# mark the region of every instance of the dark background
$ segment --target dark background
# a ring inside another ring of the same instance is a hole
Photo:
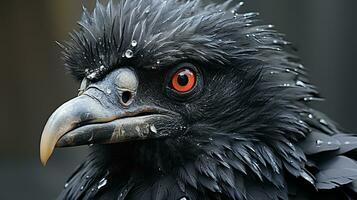
[[[46,167],[42,167],[39,160],[39,140],[42,129],[47,119],[57,106],[76,95],[78,86],[63,69],[63,64],[60,58],[60,49],[54,44],[55,39],[61,41],[67,38],[67,33],[76,27],[75,23],[79,18],[81,10],[82,1],[64,0],[38,0],[34,1],[8,0],[0,3],[0,101],[0,199],[54,199],[62,188],[66,179],[83,158],[87,147],[67,149],[57,149]],[[322,94],[327,100],[316,106],[349,130],[357,132],[357,121],[355,115],[357,111],[357,93],[356,89],[357,81],[355,77],[357,73],[357,1],[353,0],[246,0],[245,11],[259,11],[264,23],[274,24],[279,31],[286,34],[289,41],[293,42],[299,49],[298,55],[303,59],[303,64],[309,69],[311,81],[319,87]],[[91,7],[93,2],[83,2]]]

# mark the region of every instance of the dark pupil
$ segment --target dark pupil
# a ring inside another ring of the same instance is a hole
[[[184,86],[188,84],[189,80],[187,75],[185,74],[179,74],[177,79],[177,83],[182,86]]]

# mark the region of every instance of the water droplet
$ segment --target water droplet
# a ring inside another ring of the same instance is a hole
[[[321,119],[320,118],[319,122],[324,125],[328,125],[326,121],[327,120]]]
[[[137,42],[136,40],[132,40],[131,45],[132,47],[136,47],[138,43]]]
[[[64,188],[67,188],[69,185],[69,183],[65,183]]]
[[[323,144],[324,142],[321,140],[316,140],[316,144],[319,145]]]
[[[208,139],[211,141],[213,141],[213,138],[209,137]]]
[[[91,147],[95,144],[90,144],[87,146]]]
[[[85,178],[88,179],[91,177],[88,175],[86,175]]]
[[[330,141],[326,143],[329,145],[331,145],[333,143]]]
[[[314,115],[310,114],[309,113],[308,118],[312,119],[314,117],[312,116]]]
[[[183,198],[180,198],[180,200],[189,200],[185,197],[181,197]]]
[[[125,56],[127,58],[132,58],[133,56],[134,55],[132,50],[128,49],[127,51],[126,49]]]
[[[350,141],[346,141],[345,144],[348,145],[352,143]]]
[[[84,188],[84,186],[82,186],[81,185],[80,190],[83,190]]]
[[[160,64],[160,60],[157,60],[156,64],[159,65]]]
[[[306,87],[306,84],[303,82],[299,80],[297,80],[296,83],[297,86]]]
[[[87,77],[89,79],[94,79],[97,75],[97,73],[95,72],[90,73]]]
[[[150,126],[150,131],[154,133],[157,133],[157,130],[155,126],[153,125]]]
[[[290,142],[288,142],[288,146],[290,147],[294,147],[294,145]]]
[[[104,64],[103,66],[102,64],[99,69],[101,70],[99,71],[103,71],[105,68]]]
[[[97,188],[99,189],[103,187],[107,184],[107,180],[108,179],[104,178],[102,179],[101,179],[99,183]]]
[[[111,94],[112,90],[111,92],[111,89],[107,88],[106,92],[108,93],[106,94]]]

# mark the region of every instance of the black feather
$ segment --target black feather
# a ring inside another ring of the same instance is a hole
[[[337,157],[330,159],[327,161],[320,163],[319,164],[319,171],[315,176],[317,181],[316,186],[319,189],[332,189],[338,187],[342,185],[345,185],[357,179],[357,165],[355,161],[347,157],[343,156],[337,156]]]

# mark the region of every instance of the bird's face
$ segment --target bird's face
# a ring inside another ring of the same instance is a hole
[[[88,144],[107,144],[118,143],[127,141],[156,139],[168,137],[179,137],[184,134],[190,124],[194,124],[196,120],[191,110],[203,110],[202,94],[205,87],[203,72],[201,68],[191,63],[183,62],[167,69],[154,70],[152,69],[140,69],[133,66],[124,66],[114,70],[108,74],[101,80],[95,82],[84,78],[81,84],[78,97],[67,102],[57,109],[49,119],[43,132],[41,143],[41,159],[44,164],[51,154],[55,146],[59,147],[74,146]]]
[[[59,107],[49,119],[42,134],[40,151],[42,163],[46,163],[56,146],[60,147],[96,144],[119,147],[123,145],[127,148],[142,146],[149,146],[143,150],[131,149],[139,154],[162,154],[182,155],[195,158],[203,152],[210,156],[228,150],[233,152],[232,146],[241,148],[235,152],[245,151],[246,146],[252,147],[254,142],[259,142],[267,146],[274,142],[288,144],[306,131],[304,124],[299,123],[299,114],[294,112],[296,97],[299,92],[313,94],[313,90],[306,91],[303,87],[286,88],[282,85],[295,85],[295,78],[300,72],[299,65],[291,61],[292,57],[279,49],[287,43],[269,26],[252,27],[254,13],[240,14],[235,13],[241,4],[231,8],[226,3],[216,7],[212,5],[205,8],[194,2],[178,3],[174,1],[141,1],[124,1],[117,6],[110,2],[106,8],[98,3],[92,15],[85,10],[80,24],[81,29],[71,35],[72,41],[63,45],[66,64],[71,73],[81,82],[78,96]],[[297,128],[291,129],[283,125],[288,123]],[[237,145],[236,141],[246,143],[242,146]],[[136,146],[125,145],[134,142]]]

